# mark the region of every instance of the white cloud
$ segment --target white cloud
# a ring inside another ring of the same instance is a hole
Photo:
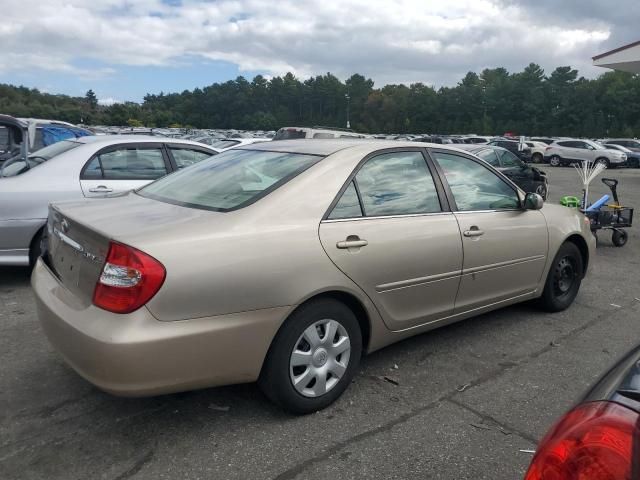
[[[597,54],[614,29],[598,9],[592,17],[581,11],[579,23],[569,11],[554,15],[553,5],[542,11],[534,0],[529,5],[523,0],[344,0],[340,2],[299,0],[281,0],[275,3],[261,0],[220,0],[213,2],[186,0],[176,7],[157,0],[79,0],[62,3],[37,0],[0,0],[3,21],[0,27],[0,71],[9,72],[39,69],[92,78],[108,75],[119,65],[176,65],[188,59],[224,60],[237,64],[242,71],[262,71],[272,76],[291,71],[302,77],[329,71],[343,78],[356,71],[370,77],[378,84],[419,81],[437,85],[455,83],[466,71],[499,66],[516,70],[533,61],[547,68],[571,64],[585,74],[600,73],[590,66],[590,57]],[[108,66],[97,68],[79,66],[88,59]]]

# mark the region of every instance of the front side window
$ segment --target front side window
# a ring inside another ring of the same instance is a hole
[[[407,214],[430,213],[442,211],[434,182],[423,156],[420,152],[404,151],[384,154],[374,157],[367,161],[358,172],[355,179],[361,196],[364,215],[369,216],[400,215]]]
[[[516,209],[520,207],[519,198],[515,190],[496,174],[481,164],[468,158],[449,153],[435,152],[435,158],[443,171],[456,203],[458,211],[498,210],[507,209]]]
[[[280,186],[319,161],[322,157],[313,155],[253,150],[237,150],[233,149],[204,160],[190,168],[178,171],[137,191],[140,195],[162,201],[183,206],[224,212],[249,205]]]
[[[132,148],[123,147],[97,155],[102,168],[103,178],[115,180],[122,179],[130,179],[151,180],[159,178],[167,174],[164,158],[160,148]]]
[[[180,169],[192,165],[212,156],[212,154],[198,150],[195,150],[183,148],[178,148],[170,147],[170,150],[175,161],[177,168]]]

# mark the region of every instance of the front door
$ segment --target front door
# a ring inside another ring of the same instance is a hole
[[[443,173],[453,198],[451,202],[462,233],[464,256],[464,262],[459,291],[455,305],[455,313],[460,313],[533,292],[539,283],[545,266],[548,247],[548,232],[545,218],[540,211],[521,209],[520,199],[514,187],[479,161],[456,154],[434,151],[433,155]]]
[[[98,197],[139,188],[167,174],[167,161],[161,144],[147,144],[141,143],[133,145],[124,144],[107,148],[94,155],[83,169],[81,173],[80,181],[83,193],[87,197]]]
[[[364,163],[342,194],[327,218],[320,224],[320,237],[325,250],[333,262],[367,294],[376,306],[390,330],[399,330],[435,320],[452,314],[462,267],[462,244],[458,224],[454,215],[442,206],[442,188],[439,195],[430,167],[421,151],[403,150],[374,156]]]

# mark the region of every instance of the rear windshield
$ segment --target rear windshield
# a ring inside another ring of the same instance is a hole
[[[233,149],[222,153],[156,181],[136,192],[142,196],[165,202],[183,206],[224,212],[244,207],[256,201],[282,185],[300,173],[319,161],[322,157],[314,155],[252,150],[237,150]]]
[[[278,130],[273,139],[274,140],[302,139],[306,138],[306,134],[305,130],[292,128],[285,128]]]
[[[27,161],[17,156],[7,161],[4,165],[1,171],[0,176],[5,177],[17,176],[51,159],[56,156],[82,145],[82,143],[71,141],[61,141],[38,150],[29,156]]]

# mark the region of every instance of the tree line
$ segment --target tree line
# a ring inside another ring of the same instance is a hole
[[[541,67],[532,63],[519,72],[511,73],[504,68],[485,69],[480,73],[468,72],[456,86],[436,88],[422,83],[391,85],[374,88],[374,81],[356,73],[344,82],[330,73],[302,80],[289,73],[269,79],[259,75],[249,81],[243,77],[179,93],[146,94],[142,103],[126,102],[102,107],[91,89],[83,98],[49,94],[25,87],[0,84],[0,113],[21,117],[49,118],[90,125],[216,128],[224,129],[273,130],[283,126],[306,126],[319,125],[345,127],[348,109],[352,129],[367,133],[454,133],[501,134],[508,131],[518,134],[594,137],[611,136],[636,136],[640,130],[640,76],[617,72],[607,72],[595,79],[579,78],[578,71],[568,66],[558,67],[547,75]]]

